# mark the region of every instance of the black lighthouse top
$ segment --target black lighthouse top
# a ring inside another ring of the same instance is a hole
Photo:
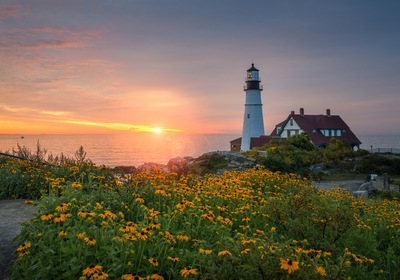
[[[246,85],[244,89],[245,91],[248,90],[262,90],[262,86],[260,86],[259,71],[258,69],[254,67],[254,63],[252,63],[252,66],[247,71]]]

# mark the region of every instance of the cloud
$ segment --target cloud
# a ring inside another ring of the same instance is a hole
[[[93,126],[106,128],[114,130],[120,130],[132,132],[156,132],[160,130],[166,132],[179,132],[182,130],[171,128],[163,128],[145,125],[130,124],[124,123],[99,122],[88,121],[78,120],[65,120],[61,122],[63,122],[71,124],[75,124],[87,126]]]
[[[15,4],[0,4],[0,21],[10,17],[17,17],[19,14],[19,5]]]

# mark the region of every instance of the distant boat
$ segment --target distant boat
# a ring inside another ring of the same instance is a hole
[[[24,136],[21,136],[21,139],[24,139]]]

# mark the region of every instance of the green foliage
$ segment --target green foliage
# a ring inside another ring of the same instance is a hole
[[[292,136],[286,141],[273,141],[263,147],[268,151],[268,159],[259,159],[260,163],[267,168],[274,171],[289,172],[297,173],[303,176],[310,177],[310,166],[319,162],[321,158],[319,149],[312,144],[306,134],[301,134]]]
[[[39,199],[43,194],[48,193],[51,188],[59,188],[64,182],[78,182],[82,183],[89,182],[89,173],[110,177],[114,176],[110,169],[103,167],[97,167],[89,160],[85,158],[86,153],[82,147],[77,151],[75,160],[62,155],[57,157],[49,156],[47,161],[45,161],[46,150],[41,147],[38,142],[37,150],[33,153],[25,147],[17,146],[17,150],[13,150],[13,154],[18,157],[25,158],[25,160],[12,158],[4,155],[0,156],[0,199],[14,199],[18,198],[33,199]]]
[[[315,145],[311,143],[311,142],[307,134],[301,133],[303,134],[294,135],[288,138],[287,142],[291,145],[300,150],[307,151],[312,151],[316,149]]]
[[[321,173],[313,173],[310,168],[316,164],[323,164],[328,169],[334,173],[341,173],[345,172],[352,175],[375,173],[381,174],[386,173],[394,175],[400,174],[400,158],[393,155],[371,154],[365,150],[352,151],[346,142],[336,138],[331,139],[328,146],[324,148],[314,146],[310,141],[306,134],[290,136],[286,141],[273,141],[261,148],[269,153],[267,158],[257,157],[254,150],[246,154],[251,157],[254,154],[260,164],[273,171],[279,171],[287,173],[296,173],[309,178],[316,179],[325,175]]]
[[[390,156],[374,153],[366,156],[361,159],[358,171],[364,173],[374,173],[381,174],[385,173],[392,174],[400,174],[400,157],[388,157]]]
[[[228,162],[226,158],[222,155],[214,154],[203,154],[203,155],[196,159],[193,164],[191,168],[191,173],[193,173],[203,175],[211,173],[215,173],[217,170],[225,168],[228,166]]]

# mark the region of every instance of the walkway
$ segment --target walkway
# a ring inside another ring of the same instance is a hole
[[[15,252],[17,247],[17,242],[13,240],[20,232],[21,228],[21,222],[30,220],[35,210],[35,206],[25,204],[25,200],[20,199],[18,200],[0,200],[0,280],[7,279],[10,275],[9,267],[16,256]]]

